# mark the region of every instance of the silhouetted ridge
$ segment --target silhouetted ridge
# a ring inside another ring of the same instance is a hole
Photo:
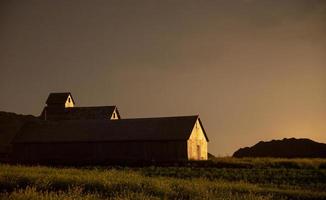
[[[210,153],[208,153],[208,160],[212,160],[216,159],[216,156]]]
[[[35,117],[31,115],[22,115],[9,112],[0,111],[0,160],[11,151],[11,142],[20,128],[27,122],[31,121],[35,121],[39,120]]]
[[[283,140],[274,140],[266,142],[261,141],[254,146],[250,147],[241,148],[234,153],[232,157],[274,157],[297,158],[326,158],[326,144],[313,141],[309,139],[284,138]]]

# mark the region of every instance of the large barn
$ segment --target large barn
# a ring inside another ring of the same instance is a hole
[[[53,112],[48,112],[46,119],[45,116],[45,110],[54,107],[48,102],[40,117],[46,120],[26,124],[19,132],[12,142],[13,148],[12,156],[16,161],[26,163],[50,163],[57,164],[96,163],[103,163],[131,161],[153,161],[162,162],[196,160],[207,160],[207,148],[208,138],[199,117],[195,116],[166,117],[152,118],[121,119],[116,108],[111,112],[104,115],[97,115],[103,118],[90,117],[89,112],[82,111],[77,115],[70,113],[73,106],[69,107],[63,106],[62,119],[57,112],[56,117],[52,118]],[[117,120],[112,120],[113,112],[118,117]],[[90,108],[80,106],[79,110],[87,110]],[[70,92],[66,97],[72,99]],[[66,104],[65,100],[61,100],[61,104]],[[86,118],[82,118],[85,113]],[[98,113],[98,111],[89,111],[93,112]]]

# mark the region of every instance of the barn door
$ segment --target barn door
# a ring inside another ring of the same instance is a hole
[[[200,160],[201,158],[201,149],[200,145],[197,145],[197,160]]]

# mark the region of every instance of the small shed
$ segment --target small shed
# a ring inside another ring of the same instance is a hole
[[[182,116],[180,117],[144,118],[130,119],[110,120],[75,120],[53,121],[44,121],[26,124],[19,132],[13,140],[13,152],[12,156],[15,161],[25,163],[47,163],[66,164],[87,163],[91,164],[98,163],[133,161],[172,161],[203,160],[207,160],[207,148],[208,138],[199,117],[197,116]]]

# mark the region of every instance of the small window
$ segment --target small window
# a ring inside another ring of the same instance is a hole
[[[116,118],[116,114],[114,112],[113,114],[113,118],[115,119]]]
[[[68,99],[69,104],[71,101],[70,96]]]

